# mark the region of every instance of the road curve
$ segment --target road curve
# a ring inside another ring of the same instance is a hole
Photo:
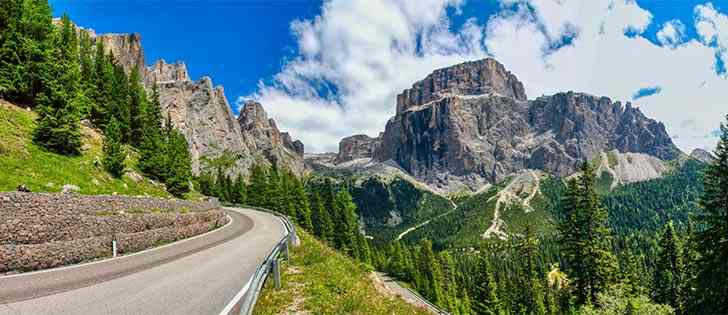
[[[232,220],[230,224],[216,231],[191,239],[178,242],[159,248],[135,254],[88,264],[12,276],[0,277],[0,314],[193,314],[219,314],[241,290],[260,264],[286,232],[280,218],[253,210],[226,208]]]

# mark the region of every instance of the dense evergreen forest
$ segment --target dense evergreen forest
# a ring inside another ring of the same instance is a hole
[[[723,279],[728,262],[725,242],[728,193],[728,129],[723,127],[723,136],[713,164],[708,166],[688,159],[665,178],[619,187],[606,194],[600,193],[598,178],[590,164],[584,164],[580,176],[566,182],[554,181],[542,186],[555,226],[547,230],[526,224],[522,232],[506,240],[481,240],[476,247],[447,247],[434,249],[431,241],[425,238],[414,244],[399,241],[376,245],[359,232],[358,211],[350,195],[355,189],[345,182],[334,183],[329,177],[315,176],[302,179],[276,167],[255,166],[249,182],[240,177],[233,180],[223,169],[203,174],[198,180],[202,191],[226,201],[269,208],[290,216],[301,226],[329,244],[372,268],[388,272],[452,314],[723,314],[727,311],[722,303],[728,296]],[[473,201],[466,198],[460,204],[488,200],[481,198]]]
[[[105,48],[102,41],[91,37],[87,31],[77,28],[66,15],[59,21],[54,21],[47,0],[10,0],[0,2],[0,98],[32,109],[38,113],[38,122],[33,137],[35,143],[51,152],[64,155],[77,155],[82,152],[81,129],[82,121],[104,133],[104,154],[101,163],[112,176],[121,177],[127,168],[139,170],[152,178],[165,183],[168,191],[178,197],[188,192],[191,175],[191,161],[185,137],[174,128],[169,120],[165,124],[156,91],[147,91],[142,85],[140,75],[136,69],[127,74],[123,68]],[[131,165],[130,150],[138,154],[138,163]]]

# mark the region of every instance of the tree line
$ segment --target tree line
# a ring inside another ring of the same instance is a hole
[[[82,153],[81,121],[86,120],[104,133],[104,142],[102,164],[111,175],[119,178],[124,172],[129,148],[139,152],[139,162],[137,168],[149,176],[166,184],[168,191],[179,197],[188,191],[191,174],[191,160],[185,137],[172,126],[171,119],[164,122],[156,89],[148,93],[142,84],[140,71],[135,68],[128,73],[105,48],[102,40],[92,38],[88,32],[75,26],[67,15],[63,16],[59,23],[54,23],[50,6],[46,0],[8,0],[0,2],[0,97],[11,102],[32,107],[38,115],[37,124],[33,136],[34,143],[52,152],[65,155],[78,155]]]
[[[232,176],[230,170],[236,158],[231,152],[226,152],[212,159],[206,159],[208,167],[196,179],[197,187],[201,193],[219,198],[223,202],[264,208],[284,214],[301,227],[334,248],[365,263],[371,264],[371,244],[360,231],[358,210],[348,190],[335,184],[328,178],[320,182],[310,181],[306,183],[289,170],[280,169],[274,161],[270,166],[262,163],[255,164],[251,169],[249,178],[245,179],[242,175]]]

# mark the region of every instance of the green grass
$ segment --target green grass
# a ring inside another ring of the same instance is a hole
[[[31,111],[0,101],[0,170],[2,174],[0,178],[0,191],[15,191],[18,185],[25,185],[35,192],[59,192],[66,183],[78,186],[81,194],[93,195],[98,194],[147,195],[161,197],[171,196],[161,187],[153,184],[145,179],[137,183],[126,175],[120,179],[114,178],[107,173],[100,164],[103,140],[99,133],[87,127],[82,127],[83,140],[84,144],[82,155],[72,157],[60,155],[46,151],[32,142],[32,133],[35,126],[36,114]],[[137,158],[132,151],[127,162],[127,170],[134,170],[133,161]]]
[[[271,281],[267,281],[253,313],[262,315],[285,314],[300,312],[311,314],[429,314],[397,298],[379,293],[370,277],[368,268],[333,250],[299,229],[299,236],[301,240],[301,246],[294,248],[290,263],[282,263],[281,288],[275,289]]]

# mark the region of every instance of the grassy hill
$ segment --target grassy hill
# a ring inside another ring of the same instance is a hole
[[[115,179],[108,174],[100,163],[101,159],[103,139],[100,132],[82,125],[83,151],[80,156],[70,157],[51,153],[32,143],[32,132],[35,127],[37,115],[31,111],[0,100],[0,173],[0,191],[15,191],[18,185],[25,185],[35,192],[60,192],[64,184],[78,185],[81,194],[109,194],[116,193],[126,195],[146,195],[164,197],[170,196],[162,186],[134,174],[140,174],[134,168],[135,153],[131,152],[127,160],[127,174],[120,179]]]
[[[297,229],[301,240],[301,246],[293,248],[291,261],[282,264],[281,289],[275,289],[271,281],[267,281],[262,293],[257,302],[253,314],[265,315],[282,314],[386,314],[430,314],[409,304],[397,297],[386,295],[377,290],[367,267],[354,261],[320,242],[301,229]]]

